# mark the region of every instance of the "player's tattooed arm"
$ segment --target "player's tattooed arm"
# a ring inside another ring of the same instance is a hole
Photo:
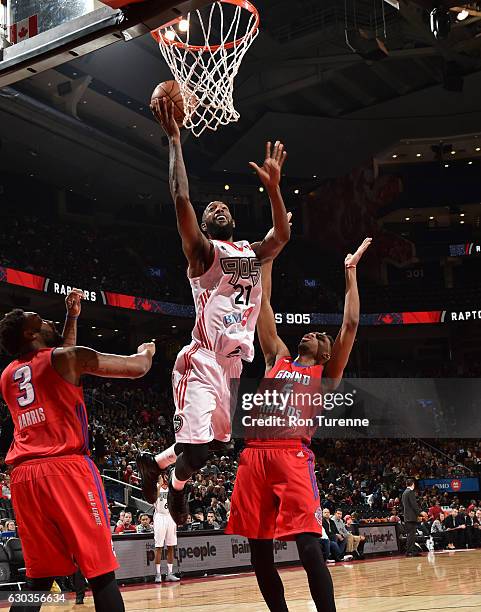
[[[139,346],[136,354],[127,356],[100,353],[90,348],[78,346],[55,350],[53,357],[53,363],[54,367],[62,377],[74,384],[78,384],[81,376],[87,374],[100,377],[117,378],[128,378],[132,379],[139,378],[147,374],[152,365],[152,360],[155,353],[155,343],[146,343]]]
[[[290,227],[285,207],[280,188],[281,173],[283,165],[287,156],[284,146],[280,141],[277,141],[272,149],[271,141],[266,143],[266,156],[262,168],[252,161],[248,164],[256,171],[268,194],[271,203],[271,207],[273,223],[273,228],[262,241],[253,245],[252,246],[257,256],[262,262],[271,260],[277,256],[290,238]]]
[[[169,140],[169,181],[171,194],[174,202],[176,213],[178,230],[181,237],[183,250],[194,276],[201,273],[211,265],[214,255],[213,246],[202,232],[198,222],[196,214],[190,199],[189,184],[184,161],[180,136],[180,131],[174,116],[174,103],[169,104],[166,98],[152,100],[151,108],[154,115],[163,128]]]
[[[323,379],[328,390],[335,389],[339,384],[342,378],[344,370],[348,362],[356,335],[360,317],[360,304],[356,272],[356,266],[359,261],[372,242],[372,238],[366,238],[354,254],[348,254],[345,259],[345,275],[346,281],[343,323],[332,348],[331,357],[324,370]]]
[[[81,312],[81,300],[83,299],[84,295],[82,290],[75,288],[70,291],[65,300],[66,308],[66,317],[62,335],[64,339],[63,347],[75,346],[77,342],[77,320]]]
[[[277,330],[274,313],[270,302],[272,285],[272,267],[273,263],[272,260],[262,264],[262,296],[261,307],[257,323],[257,332],[262,351],[264,355],[266,366],[266,374],[273,368],[277,360],[282,357],[290,356],[289,350],[285,344],[278,335]]]

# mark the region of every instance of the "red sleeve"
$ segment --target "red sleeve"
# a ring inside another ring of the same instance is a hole
[[[124,527],[123,525],[121,526],[117,526],[115,529],[114,533],[119,534],[124,533]]]

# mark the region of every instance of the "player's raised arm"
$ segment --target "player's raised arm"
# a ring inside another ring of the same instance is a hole
[[[273,261],[271,260],[262,265],[262,285],[263,289],[262,294],[261,308],[257,322],[257,332],[262,351],[264,355],[266,366],[266,374],[270,371],[280,357],[286,356],[290,356],[289,350],[282,340],[278,336],[274,313],[270,302],[272,283],[272,269]]]
[[[281,170],[288,153],[284,149],[284,145],[277,140],[273,148],[270,141],[266,143],[266,156],[262,168],[253,162],[249,162],[250,166],[255,169],[268,194],[271,204],[273,228],[260,243],[255,243],[252,247],[259,259],[263,262],[274,259],[280,252],[290,238],[290,227],[285,207],[280,188]]]
[[[356,266],[362,256],[372,242],[372,238],[366,238],[354,254],[348,254],[345,259],[345,271],[346,283],[344,313],[342,326],[337,336],[332,348],[331,357],[324,370],[324,380],[328,380],[327,385],[330,389],[336,388],[342,378],[343,372],[349,359],[357,331],[360,315],[360,304],[356,273]]]
[[[152,100],[151,109],[155,117],[167,134],[169,142],[169,180],[171,193],[175,206],[178,230],[181,237],[183,250],[190,267],[194,267],[198,272],[199,264],[207,270],[213,259],[213,249],[211,244],[201,231],[195,212],[190,200],[189,185],[183,157],[180,135],[180,131],[174,116],[174,103],[168,103],[167,98]],[[201,268],[200,273],[204,272]]]
[[[81,301],[84,296],[83,291],[74,287],[69,293],[65,299],[66,309],[66,317],[62,335],[64,339],[63,347],[75,346],[77,343],[77,321],[81,311]]]
[[[116,378],[139,378],[147,374],[151,367],[155,349],[155,343],[146,343],[139,346],[136,354],[125,356],[101,353],[90,348],[78,346],[57,349],[53,354],[52,362],[54,367],[63,378],[74,384],[79,384],[80,377],[85,374],[101,377]]]

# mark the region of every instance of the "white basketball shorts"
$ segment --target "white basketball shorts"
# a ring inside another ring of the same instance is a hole
[[[163,548],[165,543],[166,546],[177,546],[177,527],[170,514],[160,514],[156,512],[154,515],[153,525],[154,523],[154,540],[156,548]]]
[[[197,444],[210,442],[215,439],[225,443],[231,440],[231,403],[236,401],[235,397],[231,398],[231,379],[239,379],[242,371],[242,360],[238,357],[227,358],[201,347],[198,343],[193,342],[181,350],[177,358],[172,374],[174,400],[176,409],[174,419],[174,430],[177,442]]]

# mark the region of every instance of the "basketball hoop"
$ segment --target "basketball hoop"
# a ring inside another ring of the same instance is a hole
[[[153,31],[152,35],[157,42],[164,57],[172,72],[173,77],[179,84],[183,100],[185,113],[184,126],[192,131],[196,136],[200,136],[205,129],[217,130],[219,126],[238,121],[240,114],[235,110],[233,97],[234,81],[244,56],[259,33],[259,12],[249,0],[217,0],[203,16],[200,10],[192,11],[185,17],[181,16]]]

